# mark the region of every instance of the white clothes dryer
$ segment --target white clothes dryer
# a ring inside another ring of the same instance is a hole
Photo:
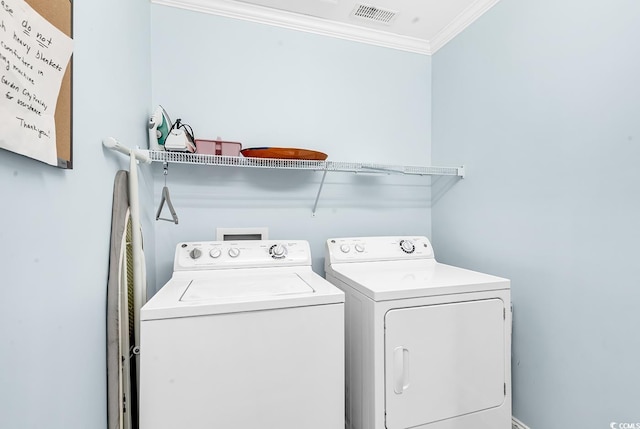
[[[511,380],[510,367],[511,329],[510,280],[442,264],[436,261],[430,242],[426,237],[410,237],[330,238],[326,243],[325,268],[327,279],[346,293],[346,428],[351,429],[511,429]]]
[[[344,293],[312,271],[310,249],[307,241],[218,241],[179,243],[176,250],[172,278],[141,309],[140,429],[205,429],[218,428],[241,429],[272,428],[285,429],[344,429]]]

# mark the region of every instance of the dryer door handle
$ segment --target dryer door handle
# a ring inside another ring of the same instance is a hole
[[[394,392],[397,394],[402,394],[409,386],[409,350],[401,346],[399,346],[394,349]]]

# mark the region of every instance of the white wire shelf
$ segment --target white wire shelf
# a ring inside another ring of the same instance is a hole
[[[318,203],[325,180],[327,172],[344,172],[357,173],[415,175],[422,176],[456,176],[464,179],[464,166],[458,167],[430,167],[392,165],[372,163],[364,163],[329,161],[300,160],[292,159],[255,158],[246,157],[214,155],[164,151],[147,151],[152,162],[176,163],[214,166],[301,170],[322,171],[323,175],[312,210],[312,215],[315,216]]]
[[[432,175],[464,177],[464,167],[430,167],[392,165],[372,163],[301,160],[289,159],[255,158],[200,154],[163,151],[149,151],[149,157],[154,162],[159,162],[236,167],[307,170],[318,171],[364,173],[397,174],[427,176]]]

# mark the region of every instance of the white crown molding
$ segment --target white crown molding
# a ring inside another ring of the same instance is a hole
[[[221,16],[302,31],[411,52],[429,55],[433,54],[499,1],[500,0],[478,0],[459,15],[430,41],[357,26],[345,23],[336,22],[314,17],[231,0],[151,0],[152,3]]]
[[[430,55],[431,51],[428,41],[384,32],[326,20],[318,18],[280,10],[276,10],[256,5],[225,0],[151,0],[152,3],[233,18],[302,31],[360,42],[417,53]]]
[[[498,0],[478,0],[462,12],[450,23],[439,32],[436,35],[430,42],[431,54],[435,53],[447,43],[469,26],[487,11],[500,1]]]

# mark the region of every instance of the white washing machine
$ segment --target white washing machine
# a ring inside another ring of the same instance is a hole
[[[371,237],[367,238],[336,238],[327,241],[325,260],[326,278],[346,293],[346,428],[351,429],[511,429],[511,387],[510,364],[511,333],[510,280],[438,263],[427,237]]]
[[[307,241],[218,241],[181,243],[177,246],[172,277],[141,309],[140,429],[209,429],[214,428],[237,429],[276,428],[281,429],[344,429],[344,293],[312,271],[310,249]]]

